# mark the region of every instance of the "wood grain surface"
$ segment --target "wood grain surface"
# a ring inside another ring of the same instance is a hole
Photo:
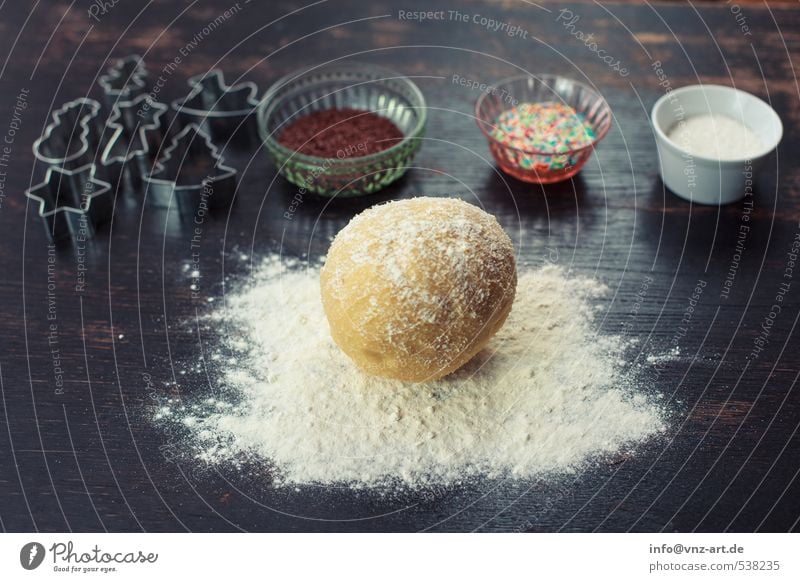
[[[800,281],[785,278],[793,241],[800,235],[798,63],[800,11],[777,4],[647,4],[524,2],[324,1],[304,7],[289,1],[158,1],[146,3],[120,2],[93,16],[89,2],[0,3],[0,135],[12,140],[0,198],[0,342],[0,529],[15,531],[795,531],[800,517],[800,402],[798,398]],[[598,318],[603,331],[628,333],[640,343],[629,364],[642,368],[644,392],[662,395],[671,412],[668,433],[632,453],[604,460],[562,480],[494,481],[390,495],[313,486],[275,490],[262,472],[207,469],[183,457],[179,437],[153,425],[156,402],[171,395],[188,399],[207,390],[205,376],[193,370],[203,346],[214,342],[216,330],[197,326],[194,316],[247,276],[251,261],[273,250],[303,258],[324,255],[331,237],[357,212],[379,201],[422,194],[461,197],[493,212],[516,240],[525,264],[538,265],[548,260],[603,280],[613,289]],[[198,296],[193,298],[185,266],[192,261],[192,221],[143,203],[140,192],[116,195],[113,219],[90,243],[51,249],[24,189],[43,178],[30,149],[54,109],[79,96],[100,97],[97,79],[112,58],[143,54],[151,70],[150,86],[163,76],[158,99],[166,102],[186,94],[186,78],[220,66],[229,78],[257,81],[262,91],[281,75],[333,59],[350,58],[388,66],[414,78],[429,102],[429,127],[416,167],[385,192],[358,200],[328,201],[306,196],[291,221],[283,216],[297,190],[279,176],[261,149],[225,154],[240,173],[236,203],[205,218],[200,234]],[[733,85],[767,99],[784,120],[784,141],[759,176],[749,221],[742,203],[719,208],[691,205],[664,190],[647,112],[665,88],[653,69],[659,60],[672,87],[702,82]],[[453,82],[454,75],[486,83],[523,71],[559,73],[597,86],[614,110],[614,127],[584,171],[571,182],[547,187],[529,186],[499,174],[471,115],[478,93]],[[627,77],[611,69],[557,20],[562,8],[581,16],[576,26],[627,67]],[[470,21],[414,22],[398,18],[398,10],[460,10]],[[472,21],[474,14],[519,25],[527,35],[510,37]],[[697,281],[707,284],[684,334],[679,330]],[[645,354],[679,347],[679,356],[662,364],[647,363]],[[16,96],[25,89],[29,105],[10,134]],[[766,320],[769,341],[757,358],[751,355]],[[234,5],[237,13],[206,34],[209,24]],[[167,74],[162,68],[184,53],[180,64]],[[791,283],[775,313],[781,284]],[[734,274],[728,298],[722,293],[731,270]],[[75,287],[84,264],[85,287]]]

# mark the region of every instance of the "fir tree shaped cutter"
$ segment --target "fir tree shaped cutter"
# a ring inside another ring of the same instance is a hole
[[[236,169],[224,164],[224,159],[210,137],[199,125],[193,123],[185,126],[173,139],[145,178],[146,198],[151,205],[164,208],[176,207],[183,212],[195,212],[204,205],[207,209],[230,205],[236,190]]]

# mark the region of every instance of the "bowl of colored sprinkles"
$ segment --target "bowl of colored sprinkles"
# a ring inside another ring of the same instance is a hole
[[[426,120],[425,100],[419,89],[410,79],[396,72],[366,64],[349,62],[315,68],[305,73],[291,74],[277,81],[267,92],[258,109],[258,126],[265,148],[283,176],[301,189],[301,193],[310,192],[329,197],[348,197],[371,193],[387,186],[403,175],[421,146]]]
[[[533,183],[552,183],[566,180],[579,172],[589,158],[596,144],[604,138],[611,126],[611,110],[607,103],[596,91],[577,81],[554,75],[522,75],[505,79],[494,85],[494,90],[483,94],[476,103],[475,114],[478,125],[488,140],[491,152],[501,170],[523,181]]]

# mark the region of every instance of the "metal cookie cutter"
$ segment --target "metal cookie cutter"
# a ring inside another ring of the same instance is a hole
[[[132,55],[117,60],[112,66],[108,68],[105,74],[99,77],[98,82],[104,93],[107,105],[112,108],[118,101],[127,101],[144,92],[146,86],[147,72],[144,60],[138,55]]]
[[[151,169],[152,155],[160,146],[162,135],[161,116],[169,109],[166,105],[150,100],[149,95],[142,94],[130,101],[120,101],[114,104],[106,126],[113,132],[103,151],[100,160],[103,177],[122,186],[129,191],[139,187]]]
[[[93,99],[81,98],[66,103],[52,114],[52,122],[46,126],[44,133],[33,143],[33,152],[37,160],[49,166],[57,166],[65,170],[74,170],[94,161],[101,140],[102,124],[99,120],[100,104]]]
[[[200,203],[209,208],[221,207],[230,204],[236,191],[236,169],[225,165],[223,158],[209,136],[199,125],[192,123],[185,127],[173,138],[161,157],[154,166],[151,173],[145,177],[148,201],[155,206],[162,207],[177,206],[179,210],[187,212],[196,212]],[[196,171],[196,161],[206,155],[211,163],[211,171],[198,180],[195,175],[187,183],[185,175],[187,169]]]
[[[108,194],[112,185],[95,177],[95,164],[88,164],[74,170],[68,170],[55,166],[48,169],[43,182],[27,190],[24,194],[31,200],[38,203],[38,215],[43,221],[48,238],[53,242],[66,238],[72,237],[79,240],[84,240],[93,236],[98,225],[109,218],[112,210],[112,202]]]
[[[258,139],[255,111],[259,103],[257,96],[258,89],[254,82],[246,82],[233,86],[226,86],[222,70],[214,69],[205,74],[193,76],[187,82],[191,89],[186,97],[173,101],[171,105],[181,123],[195,123],[202,126],[218,143],[233,138],[232,143],[247,145],[256,143]]]

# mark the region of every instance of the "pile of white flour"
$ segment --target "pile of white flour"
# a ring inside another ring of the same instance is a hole
[[[197,403],[163,408],[157,416],[187,426],[197,459],[214,465],[254,456],[272,465],[279,485],[346,483],[356,487],[397,483],[413,487],[457,482],[473,476],[526,477],[573,472],[591,460],[632,450],[634,446],[664,429],[663,413],[649,398],[637,393],[623,372],[623,339],[595,333],[592,301],[605,293],[605,287],[591,279],[571,276],[553,265],[520,273],[515,305],[504,327],[483,352],[456,374],[431,384],[407,384],[364,376],[333,344],[321,304],[318,269],[289,269],[276,258],[268,258],[253,276],[250,285],[229,296],[210,317],[210,325],[221,337],[216,356],[220,383],[214,395]]]

